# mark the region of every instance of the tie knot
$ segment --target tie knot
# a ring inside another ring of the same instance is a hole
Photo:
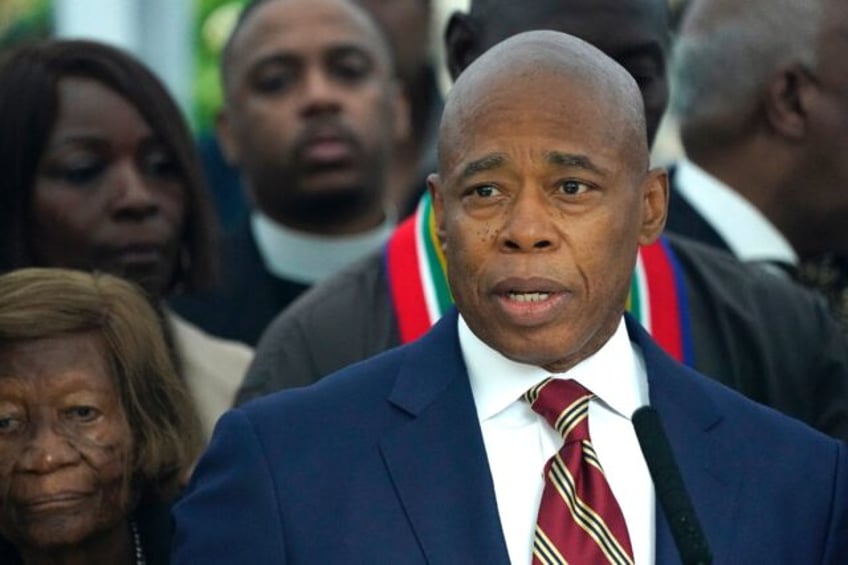
[[[524,399],[529,402],[533,410],[544,417],[553,428],[557,430],[566,442],[589,439],[588,428],[588,402],[594,395],[584,387],[574,380],[568,380],[548,378],[530,389],[524,395]]]

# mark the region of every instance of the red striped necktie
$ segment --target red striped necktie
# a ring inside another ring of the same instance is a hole
[[[544,472],[545,483],[534,536],[533,564],[632,564],[634,560],[626,525],[620,508],[607,482],[590,440],[588,421],[588,406],[593,394],[574,380],[547,379],[526,392],[523,398],[564,437],[564,445],[546,464]]]

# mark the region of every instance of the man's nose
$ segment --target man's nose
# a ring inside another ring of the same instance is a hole
[[[506,251],[515,251],[530,252],[551,250],[556,248],[558,240],[557,230],[551,216],[551,204],[547,202],[545,197],[540,191],[530,188],[525,188],[517,195],[506,211],[506,219],[499,235],[501,248]]]
[[[305,117],[320,113],[338,112],[341,107],[339,84],[338,86],[324,69],[314,68],[308,71],[304,77],[303,94],[303,102],[301,110],[301,114]]]

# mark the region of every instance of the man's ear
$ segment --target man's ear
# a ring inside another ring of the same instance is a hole
[[[639,245],[648,245],[654,242],[661,234],[665,226],[667,214],[669,193],[668,182],[668,175],[665,169],[655,168],[649,171],[642,185],[642,217],[639,238]]]
[[[435,173],[431,173],[427,178],[427,184],[431,200],[438,237],[440,241],[443,251],[445,248],[444,210],[444,200],[442,192],[441,181],[439,175]]]
[[[215,119],[216,132],[219,144],[223,155],[228,164],[234,167],[239,167],[241,161],[237,143],[232,131],[231,122],[228,112],[226,108],[222,108],[217,113]]]
[[[794,65],[782,69],[771,78],[765,95],[764,108],[767,121],[772,130],[785,137],[792,139],[801,139],[807,131],[810,106],[812,99],[813,90],[816,86],[815,80],[811,72],[800,65]]]
[[[479,56],[479,31],[470,15],[456,10],[450,17],[447,23],[444,36],[446,63],[451,79],[455,81],[459,74]]]

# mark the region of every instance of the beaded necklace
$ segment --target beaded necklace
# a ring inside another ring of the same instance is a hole
[[[135,565],[146,565],[146,561],[141,543],[141,539],[136,522],[133,519],[130,523],[133,541],[135,560]]]

